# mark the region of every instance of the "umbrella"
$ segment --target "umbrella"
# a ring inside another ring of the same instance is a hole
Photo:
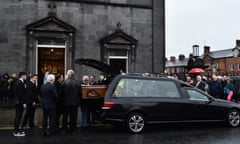
[[[202,73],[206,72],[201,68],[191,68],[193,69],[189,70],[189,74]]]

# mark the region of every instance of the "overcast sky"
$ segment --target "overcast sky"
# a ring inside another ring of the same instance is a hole
[[[192,45],[197,44],[200,46],[200,54],[204,53],[203,52],[203,45],[211,46],[210,51],[234,48],[236,39],[240,39],[240,0],[166,0],[166,57],[174,56],[178,56],[179,54],[183,54],[188,57],[190,52],[192,54]]]

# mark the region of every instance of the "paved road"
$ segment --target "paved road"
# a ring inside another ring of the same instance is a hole
[[[61,135],[50,137],[45,137],[41,136],[41,129],[36,129],[32,131],[28,130],[28,135],[25,137],[17,138],[12,136],[11,130],[0,130],[0,143],[3,144],[240,144],[240,128],[230,128],[225,126],[208,124],[208,125],[203,124],[199,125],[185,125],[176,125],[172,126],[166,125],[150,126],[145,132],[141,134],[130,134],[123,129],[119,127],[107,126],[101,126],[84,129],[79,128],[78,135]]]

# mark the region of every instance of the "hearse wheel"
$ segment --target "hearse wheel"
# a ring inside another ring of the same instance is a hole
[[[229,111],[227,119],[228,124],[232,127],[236,127],[239,126],[240,122],[240,114],[238,110],[233,109]]]
[[[128,130],[129,131],[133,133],[139,133],[143,131],[145,127],[145,119],[143,115],[139,113],[132,113],[132,115],[131,113],[127,119],[126,124],[126,126]]]

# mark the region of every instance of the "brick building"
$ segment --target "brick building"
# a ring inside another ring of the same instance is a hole
[[[165,70],[164,74],[165,73],[168,74],[172,75],[170,74],[175,74],[175,73],[179,74],[183,74],[187,73],[187,66],[189,58],[185,58],[185,56],[183,55],[179,55],[179,56],[177,59],[175,56],[171,56],[169,60],[166,61]]]
[[[164,0],[94,0],[10,0],[2,0],[0,7],[0,24],[1,28],[0,33],[0,73],[7,72],[10,74],[22,71],[33,73],[43,74],[47,69],[51,69],[53,73],[59,72],[64,73],[68,68],[75,69],[79,78],[84,74],[96,74],[95,70],[85,67],[81,67],[75,64],[74,60],[78,58],[92,58],[109,64],[117,71],[122,70],[126,72],[153,72],[158,73],[164,71],[165,47],[165,21],[164,10],[165,4]]]
[[[214,73],[220,75],[240,75],[240,59],[239,55],[240,45],[240,41],[238,40],[236,40],[236,46],[233,48],[226,49],[217,51],[210,51],[210,47],[204,47],[204,54],[203,58],[205,65],[207,65],[209,66],[205,71],[207,75],[210,75]]]
[[[236,40],[236,46],[233,48],[215,51],[210,51],[210,47],[208,46],[204,46],[204,51],[203,55],[199,56],[204,61],[204,65],[208,67],[204,69],[205,71],[204,75],[211,76],[212,74],[223,75],[240,75],[240,40]],[[173,55],[169,60],[166,61],[166,66],[165,73],[169,73],[172,74],[176,73],[180,74],[187,73],[187,69],[188,63],[189,58],[186,58],[182,55],[181,54],[177,60]]]

